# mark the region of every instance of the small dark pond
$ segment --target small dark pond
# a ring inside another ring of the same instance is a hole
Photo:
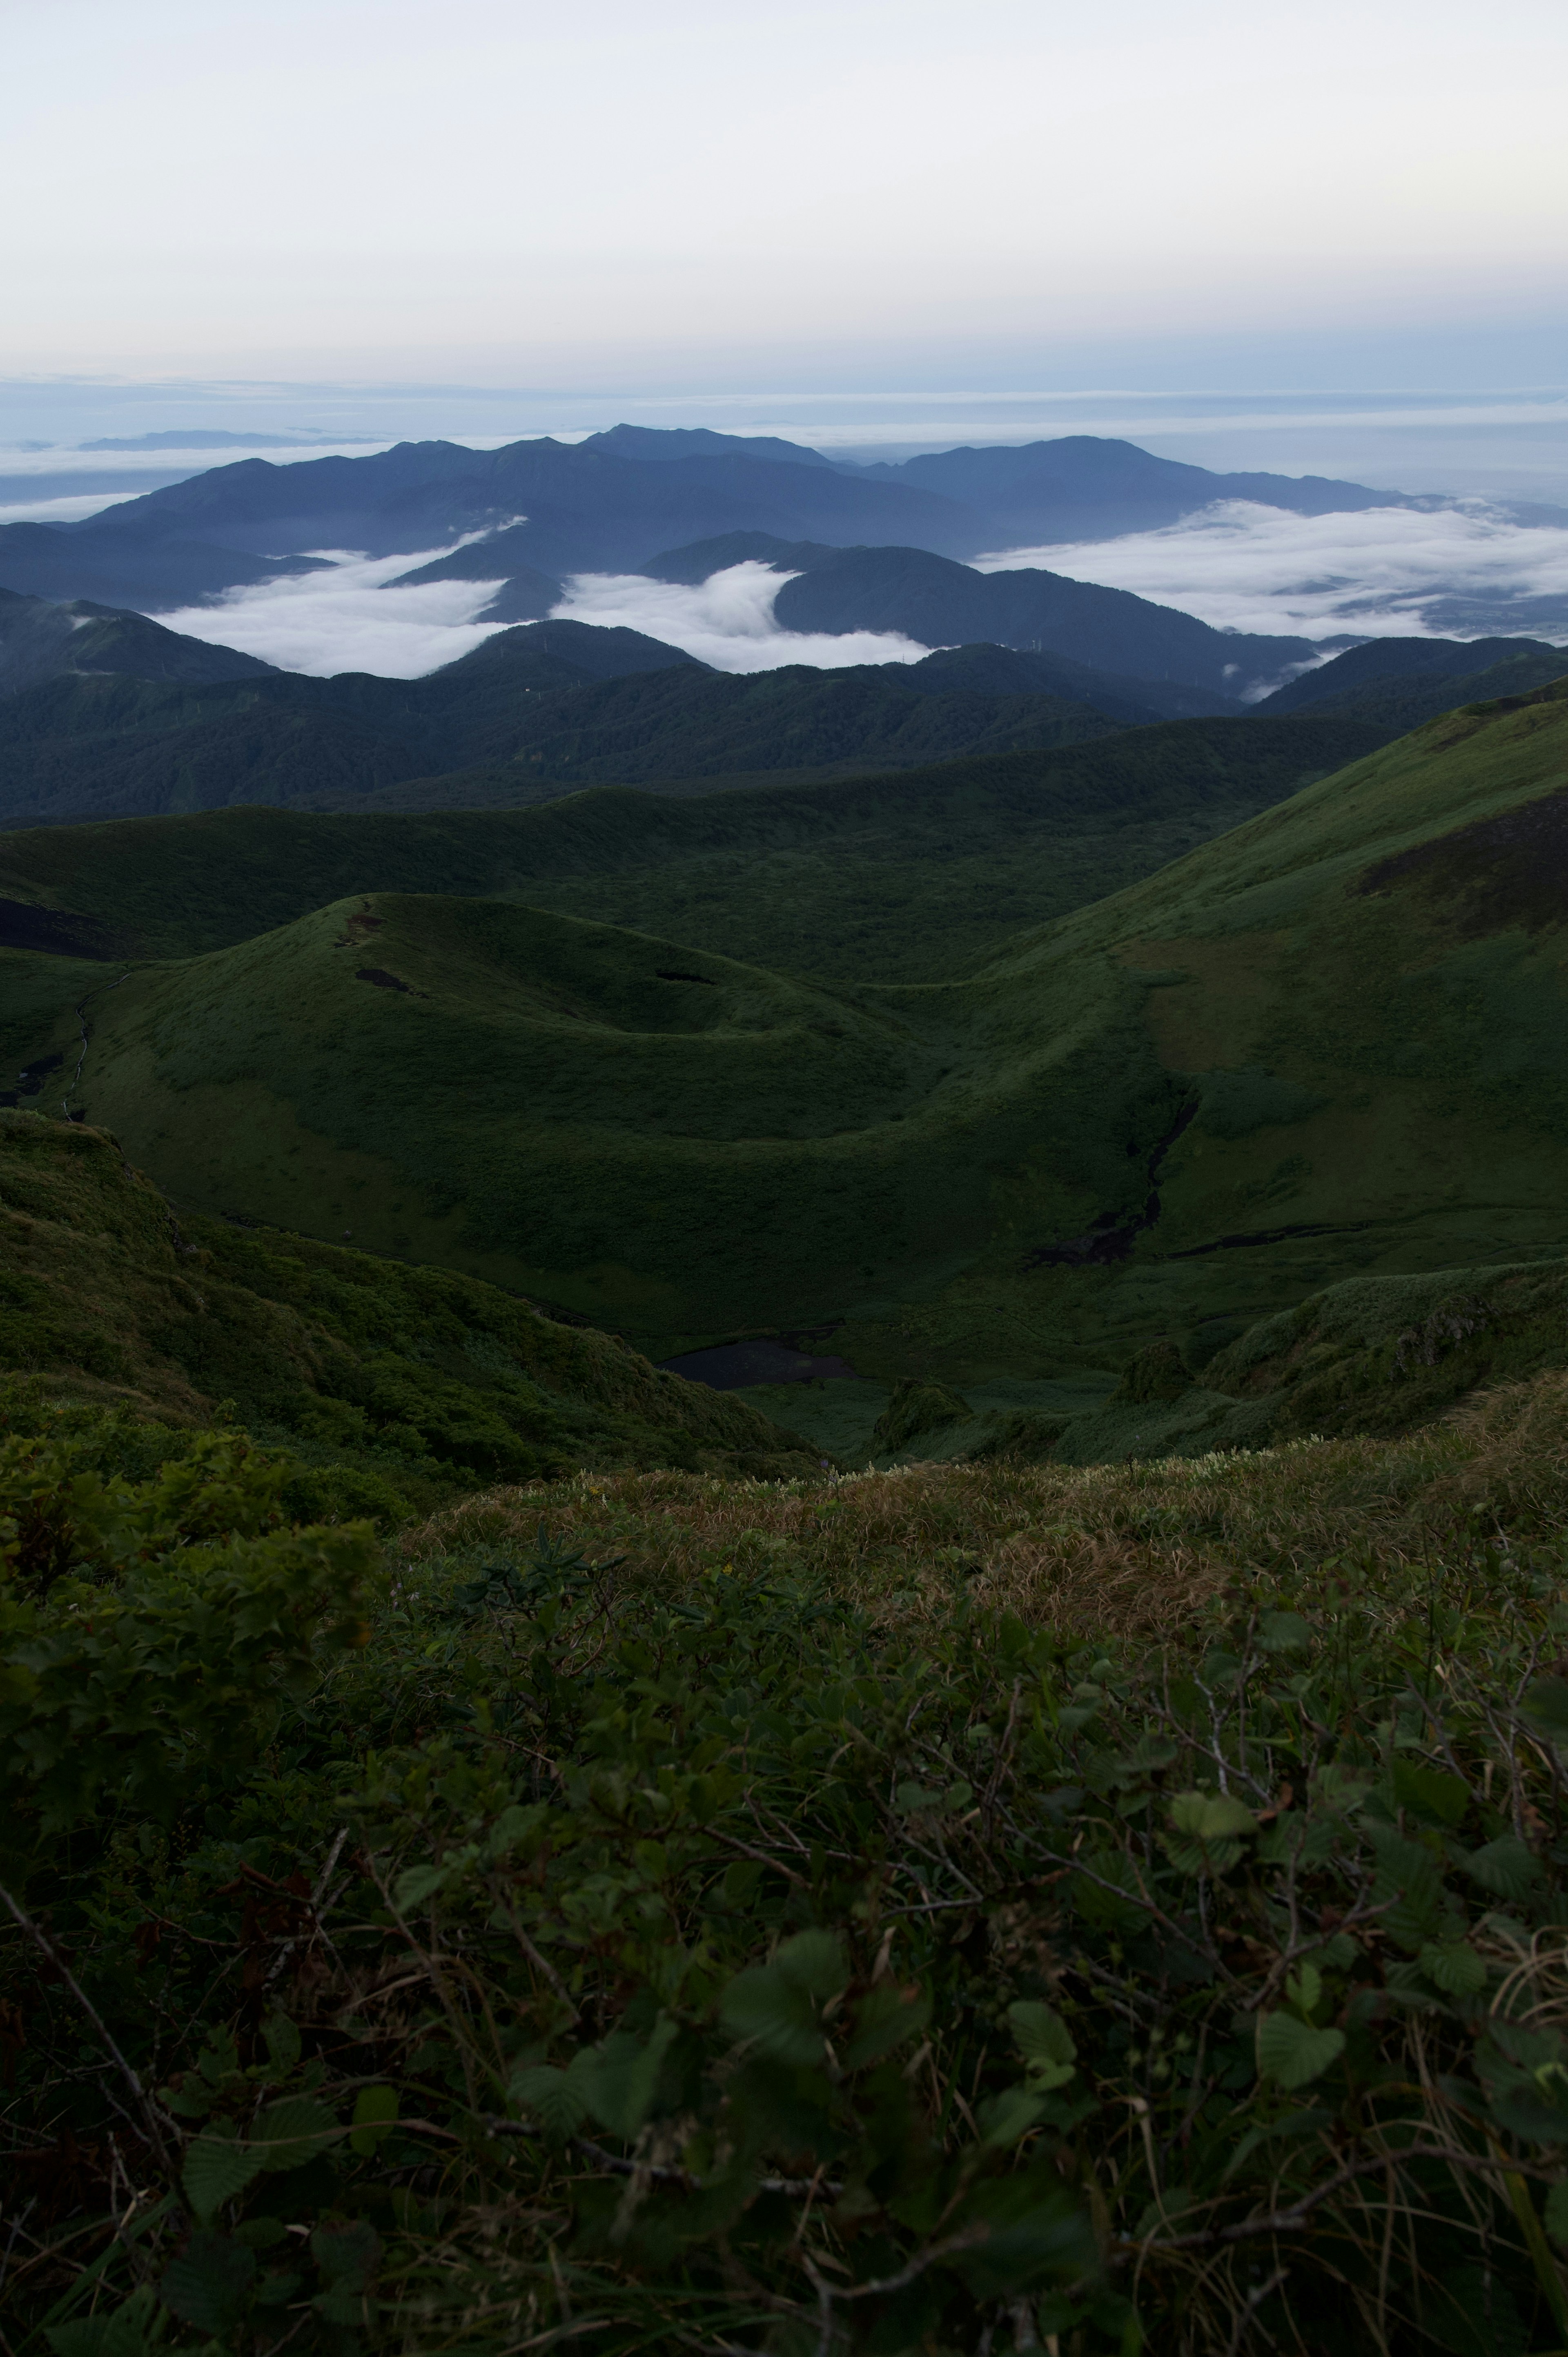
[[[800,1382],[819,1378],[854,1378],[855,1371],[842,1358],[830,1355],[810,1355],[778,1340],[764,1339],[734,1343],[692,1352],[660,1362],[662,1369],[718,1390]]]

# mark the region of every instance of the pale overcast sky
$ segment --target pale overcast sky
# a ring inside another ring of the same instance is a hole
[[[1529,352],[1536,378],[1566,311],[1568,12],[1562,0],[799,0],[788,9],[718,0],[0,0],[6,91],[0,201],[6,234],[0,371],[404,376],[531,384],[865,371],[960,382],[1100,349],[1391,337],[1477,356],[1470,382],[1507,381],[1487,353]]]

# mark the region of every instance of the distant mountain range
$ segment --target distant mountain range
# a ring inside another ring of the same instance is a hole
[[[1453,705],[1530,690],[1568,669],[1563,650],[1528,640],[1373,641],[1312,670],[1249,708],[1212,691],[1101,670],[1060,655],[984,643],[942,648],[918,662],[724,674],[644,634],[557,619],[503,630],[456,662],[412,682],[349,673],[329,680],[291,673],[130,612],[0,594],[0,827],[262,804],[295,809],[420,811],[527,806],[601,783],[665,791],[832,779],[996,754],[1042,753],[1175,719],[1321,716],[1350,726],[1337,758],[1370,748]],[[1027,597],[1050,576],[983,576],[917,551],[826,553],[782,593],[964,596],[962,585],[1019,585]],[[1133,651],[1167,624],[1194,670],[1233,641],[1197,622],[1126,598]],[[879,573],[860,557],[897,559]]]
[[[897,464],[855,465],[778,439],[618,426],[571,446],[542,437],[482,452],[443,441],[402,445],[382,453],[279,464],[255,457],[212,468],[69,525],[21,522],[0,526],[0,586],[56,599],[89,598],[158,612],[312,565],[314,550],[347,546],[378,555],[424,553],[480,534],[496,578],[558,580],[564,573],[643,569],[660,552],[742,531],[839,547],[900,547],[965,558],[993,549],[1150,529],[1227,499],[1251,499],[1308,514],[1402,503],[1402,496],[1316,478],[1220,474],[1155,457],[1122,441],[1075,436],[1011,449],[960,449]]]

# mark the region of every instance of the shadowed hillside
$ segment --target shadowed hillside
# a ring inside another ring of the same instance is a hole
[[[317,1475],[295,1511],[401,1513],[492,1480],[532,1479],[582,1465],[659,1465],[777,1474],[806,1467],[797,1441],[743,1403],[656,1370],[616,1338],[555,1322],[524,1303],[443,1270],[410,1268],[348,1250],[198,1217],[175,1222],[165,1201],[101,1131],[0,1111],[0,1228],[6,1277],[0,1307],[0,1365],[48,1378],[51,1389],[179,1424],[209,1423],[222,1400],[262,1438],[285,1441]]]
[[[567,1305],[666,1352],[748,1329],[837,1329],[834,1349],[865,1374],[1051,1376],[1175,1335],[1199,1363],[1257,1318],[1348,1275],[1525,1260],[1559,1252],[1568,1129],[1568,1015],[1555,947],[1561,901],[1534,885],[1561,830],[1568,694],[1552,692],[1452,716],[1329,778],[1112,899],[1024,936],[967,980],[926,985],[809,984],[666,940],[501,903],[396,892],[363,894],[231,949],[115,981],[101,965],[80,1018],[75,968],[19,1058],[88,1051],[72,1107],[108,1125],[177,1201],[435,1261]]]
[[[604,789],[523,811],[328,816],[253,808],[0,836],[0,944],[90,956],[186,956],[231,945],[358,889],[427,890],[517,899],[656,932],[756,962],[877,979],[930,979],[993,949],[1010,932],[1107,895],[1340,765],[1369,741],[1356,725],[1312,720],[1194,722],[1120,733],[1090,747],[948,764],[897,775],[680,798]]]

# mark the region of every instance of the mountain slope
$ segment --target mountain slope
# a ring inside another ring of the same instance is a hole
[[[1306,511],[1390,503],[1390,495],[1305,479],[1218,476],[1155,457],[1128,444],[1076,436],[1016,451],[956,451],[896,467],[852,467],[774,439],[619,426],[573,446],[540,438],[483,452],[444,442],[408,444],[358,458],[234,462],[125,501],[77,526],[0,525],[0,586],[54,597],[93,597],[156,612],[311,563],[307,550],[352,546],[377,554],[441,551],[470,533],[504,535],[507,576],[559,578],[571,572],[638,569],[660,549],[734,532],[761,532],[789,541],[908,545],[961,557],[1002,546],[1143,528],[1233,497],[1262,498]]]
[[[271,671],[260,663],[238,676],[193,664],[188,682],[63,674],[0,702],[0,823],[151,813],[251,801],[352,800],[393,781],[482,759],[510,759],[553,690],[589,687],[624,674],[667,668],[707,674],[683,652],[630,630],[548,621],[499,633],[455,662],[413,682],[349,673],[328,680]],[[133,616],[136,630],[167,641],[175,636]]]
[[[65,675],[128,674],[143,679],[200,683],[275,674],[274,667],[255,657],[170,630],[137,614],[81,600],[65,605],[0,590],[0,699]]]
[[[962,504],[990,522],[993,547],[1099,538],[1158,528],[1222,500],[1246,500],[1308,515],[1413,504],[1402,495],[1329,479],[1243,472],[1221,474],[1155,456],[1122,439],[1073,435],[1015,447],[961,447],[862,469],[875,481],[915,487]]]
[[[1568,650],[1529,638],[1462,640],[1404,639],[1369,641],[1290,682],[1258,705],[1260,713],[1325,712],[1362,718],[1402,735],[1450,708],[1546,686],[1568,671]]]
[[[922,985],[811,984],[650,936],[492,901],[366,894],[191,963],[104,977],[88,999],[63,975],[58,1020],[16,1057],[89,1049],[73,1100],[183,1200],[413,1254],[568,1305],[669,1353],[744,1329],[838,1328],[833,1348],[865,1374],[1045,1377],[1174,1333],[1201,1360],[1253,1319],[1342,1278],[1558,1254],[1568,1157],[1568,1002],[1554,875],[1568,803],[1568,691],[1450,716],[1296,795],[1128,890],[1026,935],[965,980]]]
[[[360,888],[510,898],[788,967],[889,979],[929,977],[993,947],[1009,932],[1104,896],[1334,769],[1368,744],[1354,726],[1311,721],[1203,722],[1116,733],[1098,743],[1042,755],[998,757],[809,787],[774,786],[684,799],[601,788],[532,809],[337,816],[245,808],[166,819],[15,833],[0,840],[0,942],[61,954],[184,956],[235,944]]]
[[[0,1225],[8,1286],[0,1317],[0,1364],[43,1375],[51,1388],[111,1401],[176,1422],[212,1422],[220,1400],[262,1438],[284,1441],[310,1466],[308,1513],[396,1512],[500,1479],[523,1480],[580,1465],[649,1464],[779,1475],[807,1468],[791,1437],[743,1404],[657,1370],[613,1337],[569,1327],[510,1297],[442,1271],[409,1268],[349,1250],[198,1218],[178,1225],[154,1188],[126,1165],[114,1140],[94,1130],[0,1111]]]
[[[1313,640],[1220,631],[1176,609],[1121,591],[1031,568],[984,573],[916,546],[826,548],[772,541],[763,533],[749,533],[663,552],[650,563],[659,578],[686,581],[749,559],[789,574],[773,601],[774,619],[786,629],[804,632],[898,631],[926,646],[943,647],[983,641],[1040,652],[1144,682],[1173,682],[1237,704],[1321,652]]]

